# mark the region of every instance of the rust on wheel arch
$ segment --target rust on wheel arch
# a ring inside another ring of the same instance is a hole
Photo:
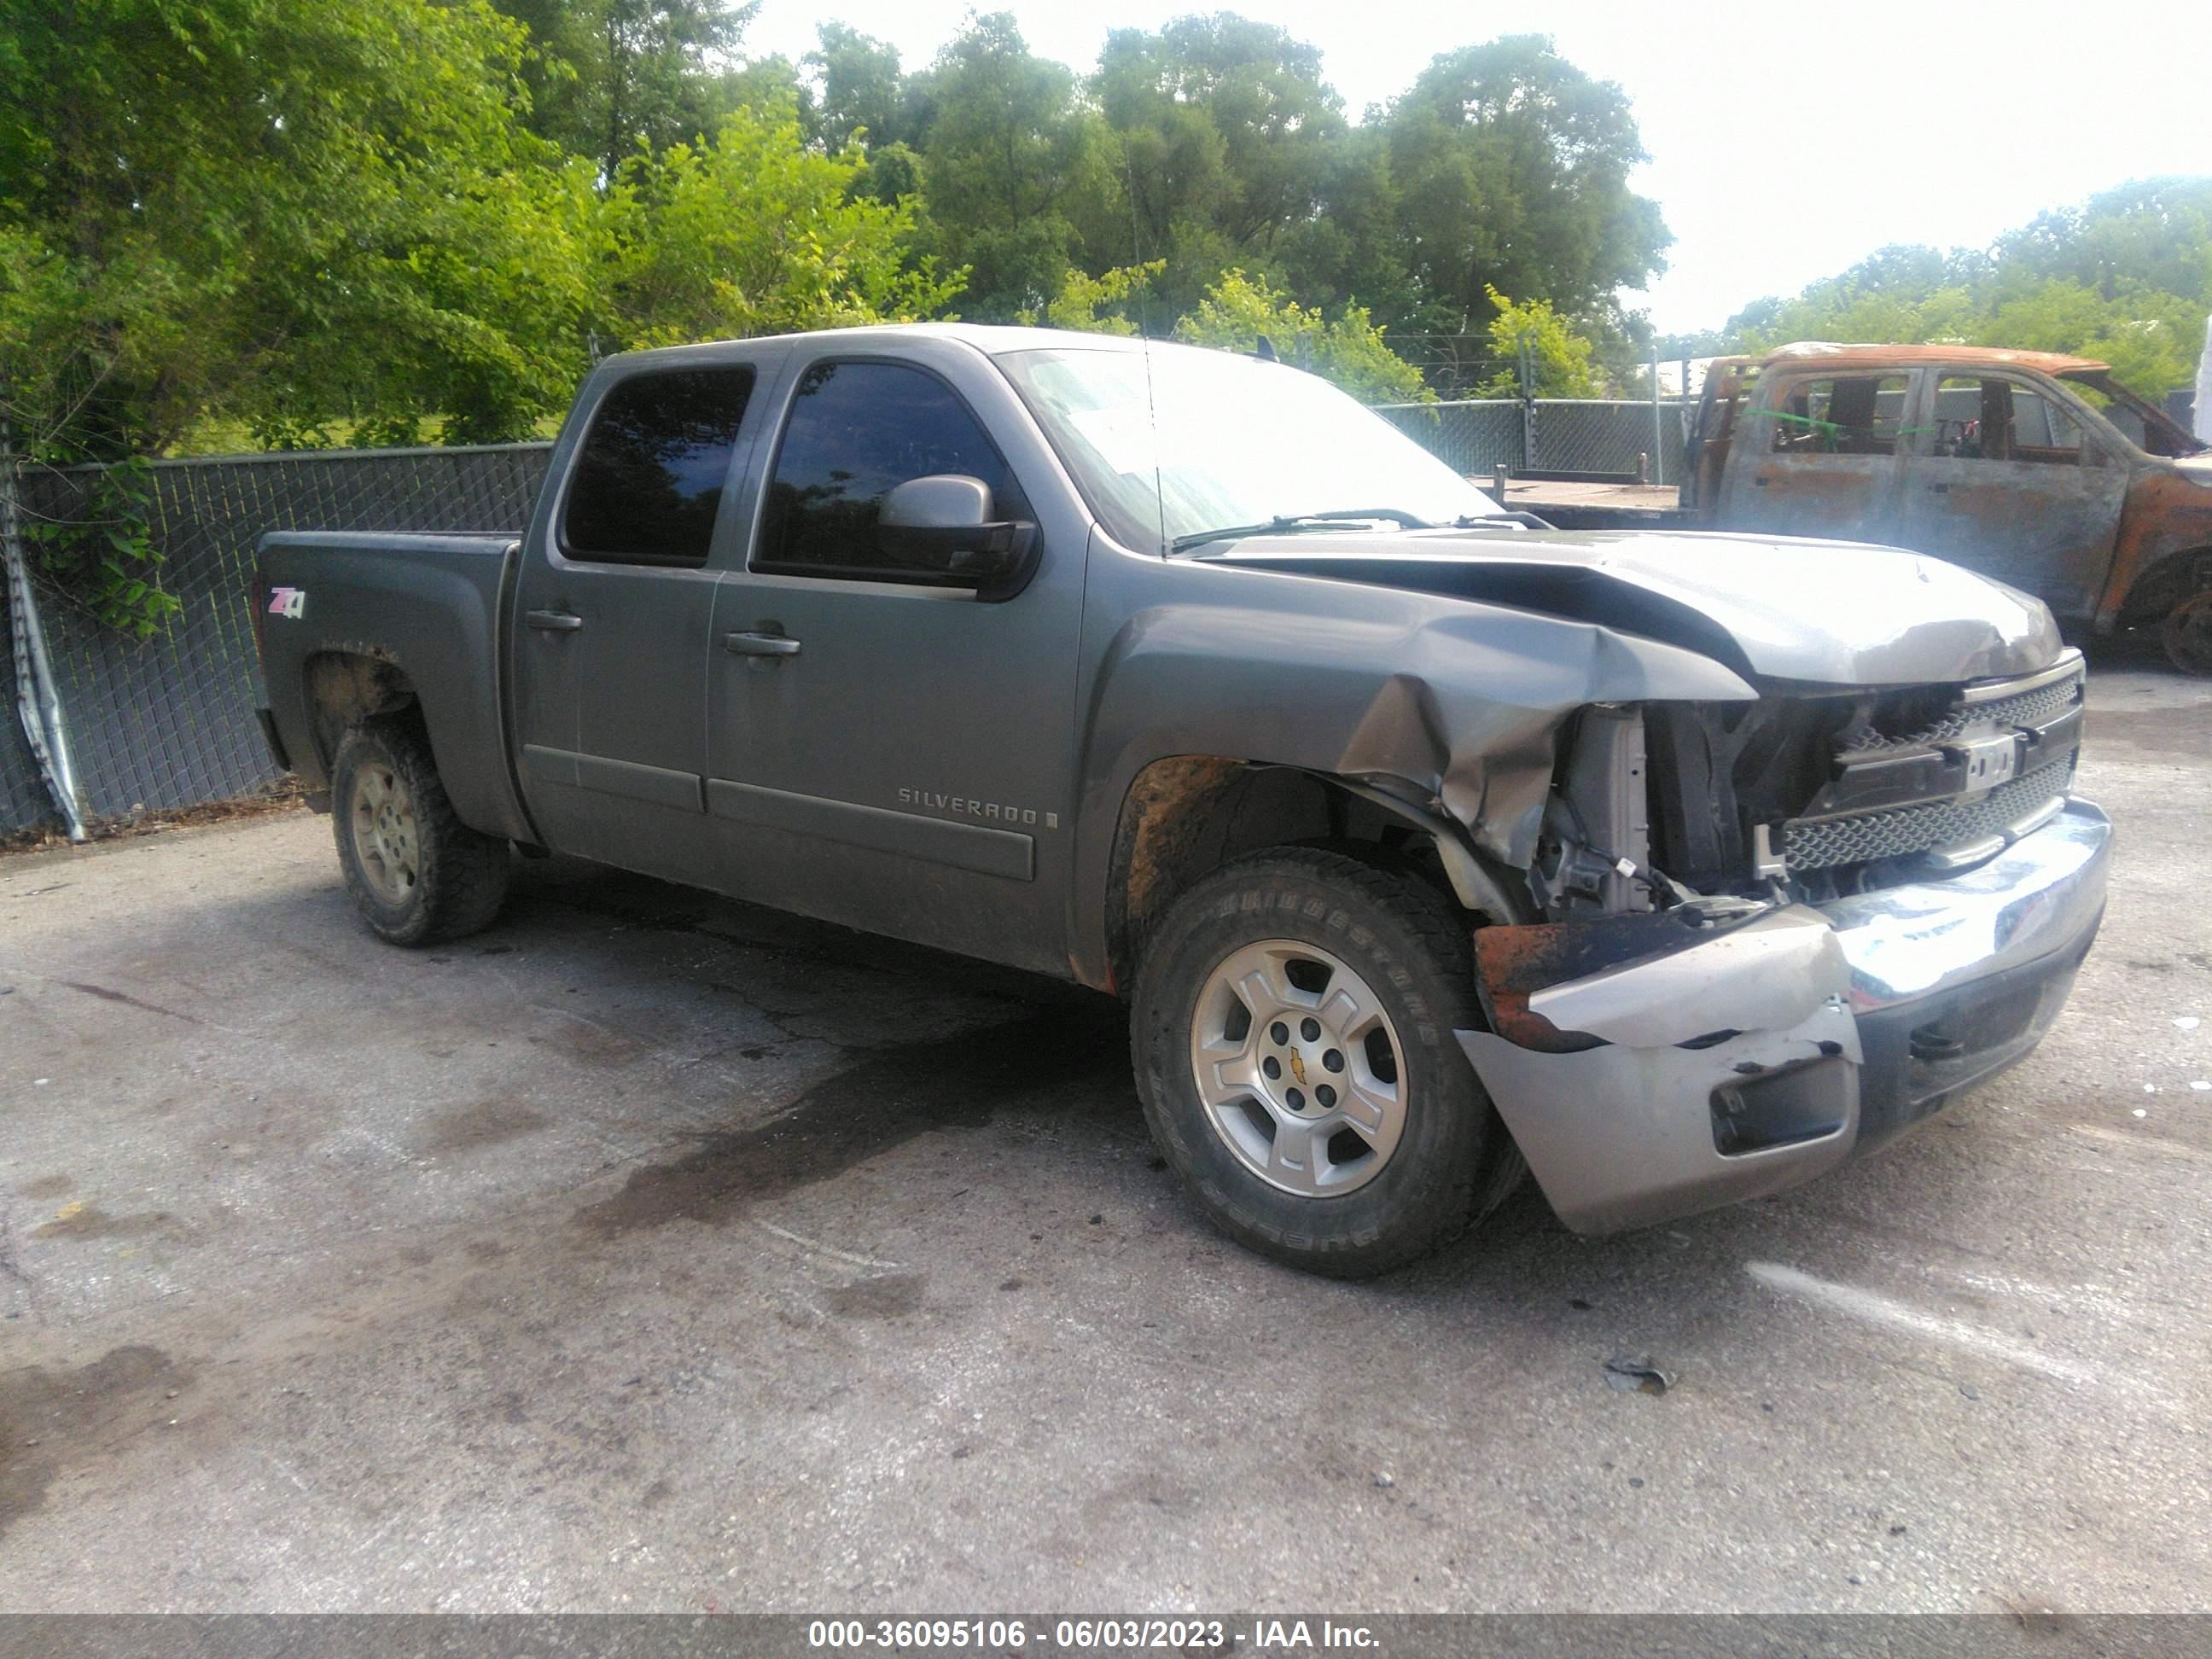
[[[2123,503],[2120,524],[2105,586],[2097,605],[2094,624],[2100,632],[2158,621],[2166,603],[2179,603],[2190,597],[2184,586],[2167,602],[2159,590],[2172,559],[2199,552],[2212,554],[2212,491],[2174,471],[2143,471],[2133,481]]]
[[[1106,896],[1109,938],[1117,942],[1109,968],[1113,978],[1101,989],[1119,990],[1132,968],[1134,950],[1146,929],[1172,897],[1184,871],[1206,854],[1205,838],[1222,832],[1215,814],[1189,810],[1208,799],[1225,793],[1247,769],[1243,762],[1218,756],[1194,755],[1170,757],[1148,765],[1130,786],[1117,827],[1111,865],[1117,878],[1110,880]]]

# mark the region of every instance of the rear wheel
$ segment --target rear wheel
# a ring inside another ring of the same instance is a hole
[[[2184,672],[2212,676],[2212,586],[2207,586],[2178,604],[2160,624],[2160,641],[2171,661]]]
[[[404,719],[381,718],[349,732],[340,744],[332,768],[333,829],[343,877],[358,909],[373,930],[389,942],[406,945],[429,944],[477,932],[494,921],[507,891],[510,855],[507,842],[482,835],[459,822],[447,797],[426,742],[414,725]]]
[[[1132,1040],[1139,1087],[1155,1138],[1217,1224],[1249,1247],[1303,1268],[1346,1278],[1380,1273],[1444,1244],[1496,1206],[1522,1172],[1517,1153],[1452,1033],[1479,1024],[1466,923],[1430,888],[1326,850],[1287,848],[1237,861],[1201,882],[1173,906],[1150,940],[1136,992]]]

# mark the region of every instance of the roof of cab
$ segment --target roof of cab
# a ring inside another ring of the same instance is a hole
[[[2106,370],[2109,366],[2101,361],[2056,353],[1958,344],[1932,343],[1895,344],[1799,342],[1779,347],[1759,356],[1734,359],[1737,362],[1758,362],[1763,366],[1814,360],[1840,367],[1877,367],[1899,364],[1936,363],[2016,367],[2040,371],[2052,376]]]
[[[776,336],[695,343],[619,355],[628,358],[649,355],[659,359],[713,353],[717,348],[738,345],[756,347],[796,340],[847,339],[857,346],[882,343],[888,338],[923,337],[963,341],[991,356],[1036,349],[1133,350],[1150,345],[1166,349],[1168,343],[1051,328],[942,322],[872,325]]]

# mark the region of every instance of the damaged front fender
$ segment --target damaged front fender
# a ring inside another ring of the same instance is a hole
[[[1085,792],[1075,907],[1079,971],[1092,983],[1111,983],[1108,941],[1087,920],[1110,915],[1114,839],[1137,781],[1161,761],[1189,756],[1288,768],[1370,787],[1463,829],[1471,850],[1504,866],[1525,869],[1533,857],[1557,759],[1558,731],[1576,710],[1595,702],[1751,702],[1758,693],[1729,666],[1685,647],[1596,623],[1397,587],[1119,554],[1110,550],[1093,557],[1085,627],[1121,619],[1085,647],[1082,692]]]

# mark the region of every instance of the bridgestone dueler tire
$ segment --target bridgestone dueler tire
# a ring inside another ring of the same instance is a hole
[[[1133,1000],[1131,1046],[1138,1088],[1155,1141],[1218,1227],[1248,1247],[1291,1266],[1336,1278],[1365,1278],[1398,1267],[1454,1241],[1498,1205],[1526,1171],[1518,1152],[1452,1033],[1480,1025],[1468,922],[1431,888],[1323,849],[1291,848],[1249,856],[1222,867],[1176,901],[1147,941]],[[1341,1196],[1300,1196],[1270,1185],[1231,1151],[1209,1119],[1193,1075],[1190,1037],[1200,994],[1215,970],[1241,947],[1275,939],[1319,945],[1359,975],[1382,1004],[1399,1037],[1407,1101],[1405,1126],[1395,1152],[1373,1179]]]
[[[507,896],[512,857],[508,843],[471,830],[456,817],[438,775],[427,741],[412,720],[383,716],[348,732],[338,748],[332,767],[332,817],[336,844],[345,884],[364,921],[381,939],[396,945],[417,947],[480,932],[495,920]],[[367,872],[356,841],[353,805],[363,769],[386,768],[404,784],[412,806],[417,866],[412,887],[397,902],[380,894]]]

